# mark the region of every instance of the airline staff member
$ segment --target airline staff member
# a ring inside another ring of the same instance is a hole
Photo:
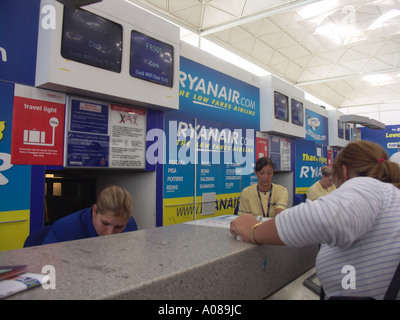
[[[113,185],[106,188],[99,194],[97,202],[91,207],[78,211],[56,221],[53,225],[42,244],[47,244],[88,238],[137,230],[137,226],[135,221],[131,215],[132,211],[132,199],[128,191],[118,186]]]
[[[313,184],[307,191],[307,199],[312,200],[312,201],[322,196],[325,196],[337,188],[334,184],[334,172],[333,168],[326,166],[322,168],[322,175],[321,179]]]
[[[255,167],[255,173],[257,177],[258,183],[245,188],[241,193],[238,215],[250,213],[255,216],[270,217],[274,217],[287,207],[288,201],[288,190],[284,187],[280,185],[271,183],[274,172],[274,166],[272,160],[267,157],[262,157],[257,160]]]

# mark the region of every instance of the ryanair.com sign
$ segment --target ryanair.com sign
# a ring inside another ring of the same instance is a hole
[[[259,130],[260,115],[259,88],[197,63],[181,56],[180,72],[179,81],[180,111],[189,115],[204,118],[208,120],[223,119],[224,122],[244,128],[249,128]]]

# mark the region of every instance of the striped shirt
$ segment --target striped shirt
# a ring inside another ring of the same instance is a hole
[[[309,201],[283,211],[276,218],[276,222],[278,233],[282,241],[289,246],[298,247],[321,243],[321,248],[316,259],[316,269],[318,277],[327,296],[369,296],[382,300],[400,261],[400,190],[391,184],[382,182],[368,177],[356,177],[347,181],[330,194],[313,201]]]

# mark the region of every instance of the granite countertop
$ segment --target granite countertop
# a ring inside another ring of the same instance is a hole
[[[24,299],[102,299],[117,297],[122,293],[169,276],[223,257],[248,248],[253,245],[233,239],[228,230],[216,228],[182,224],[101,237],[60,243],[8,251],[0,253],[0,265],[13,265],[28,264],[28,272],[41,274],[43,266],[48,265],[54,266],[56,273],[56,290],[32,289],[9,298]]]
[[[9,299],[164,299],[261,299],[284,285],[314,265],[317,247],[306,249],[291,248],[276,246],[258,246],[234,239],[227,229],[186,224],[168,226],[88,239],[60,243],[0,252],[0,265],[28,265],[28,273],[42,273],[42,268],[47,265],[54,266],[56,274],[56,289],[35,288],[9,297]],[[236,281],[231,283],[234,276]]]

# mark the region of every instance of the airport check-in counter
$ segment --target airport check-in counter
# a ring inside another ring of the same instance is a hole
[[[187,224],[169,226],[101,237],[0,252],[1,265],[28,265],[28,273],[42,273],[42,268],[47,265],[53,266],[55,271],[55,289],[34,288],[9,297],[8,299],[130,299],[178,300],[183,299],[263,299],[313,267],[318,249],[318,245],[302,248],[293,248],[264,245],[255,245],[234,239],[227,229]]]

